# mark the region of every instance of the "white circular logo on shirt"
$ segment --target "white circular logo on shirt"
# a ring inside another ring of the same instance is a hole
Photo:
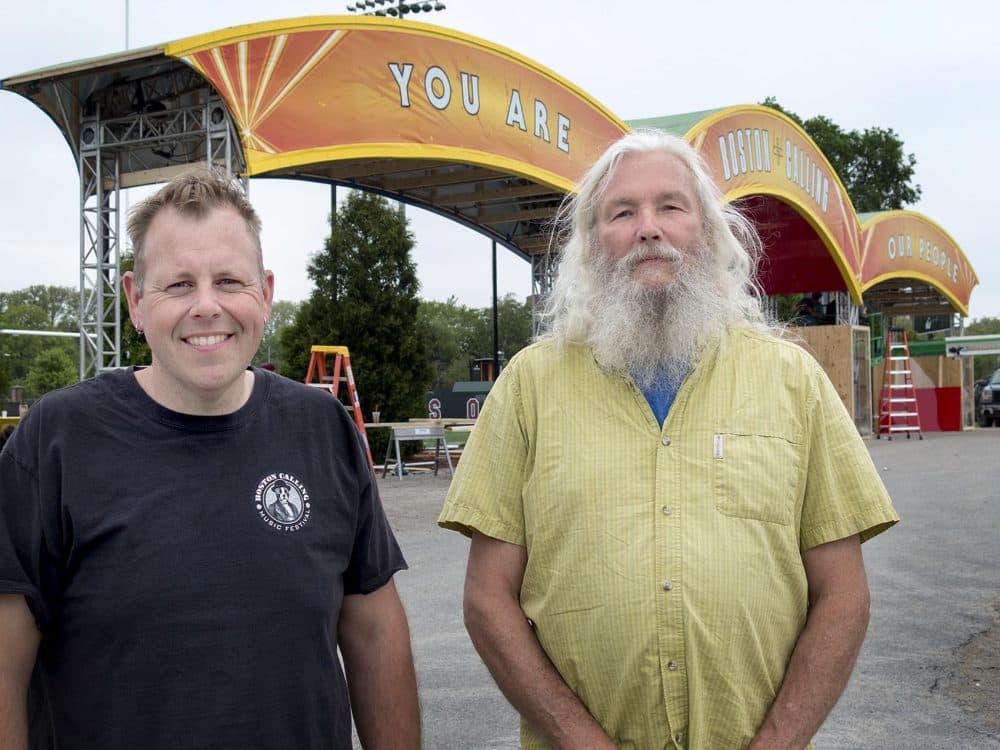
[[[284,532],[292,532],[300,530],[309,520],[311,509],[309,493],[301,482],[290,474],[281,472],[268,475],[261,480],[254,495],[255,507],[260,518],[273,529]]]

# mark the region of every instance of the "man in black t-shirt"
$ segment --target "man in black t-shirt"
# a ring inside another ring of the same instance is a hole
[[[128,222],[136,267],[122,278],[132,322],[150,343],[151,366],[111,371],[41,398],[0,453],[0,747],[22,748],[32,741],[65,750],[236,748],[349,750],[352,718],[365,748],[418,748],[420,720],[407,620],[392,577],[406,565],[383,512],[371,468],[352,420],[329,394],[250,366],[272,306],[274,276],[262,266],[258,217],[236,184],[205,170],[181,175],[134,209]]]

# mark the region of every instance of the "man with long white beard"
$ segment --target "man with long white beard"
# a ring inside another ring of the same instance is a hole
[[[655,131],[629,134],[609,148],[588,172],[563,214],[569,229],[547,311],[548,332],[514,359],[493,388],[464,454],[438,523],[472,536],[465,588],[465,622],[474,644],[504,694],[522,715],[521,740],[524,748],[803,748],[808,744],[847,684],[868,623],[869,595],[860,544],[899,520],[849,416],[820,367],[804,350],[773,335],[761,310],[753,265],[761,247],[751,224],[724,201],[697,154],[682,140]]]

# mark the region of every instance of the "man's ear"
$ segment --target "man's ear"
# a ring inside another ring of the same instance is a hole
[[[141,293],[139,288],[133,271],[128,271],[123,274],[122,281],[123,289],[125,293],[128,305],[129,315],[133,325],[139,333],[143,331],[142,321],[138,306]]]
[[[267,321],[271,314],[274,292],[274,284],[275,284],[273,271],[267,269],[264,274],[263,285],[264,321]]]

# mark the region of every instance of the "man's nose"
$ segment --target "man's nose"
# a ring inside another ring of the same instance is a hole
[[[656,220],[655,213],[649,210],[643,210],[639,212],[638,236],[639,242],[662,241],[662,231],[659,224]]]
[[[213,285],[199,285],[195,292],[194,302],[191,309],[191,315],[198,317],[217,317],[221,312],[221,307],[218,300],[218,292]]]

